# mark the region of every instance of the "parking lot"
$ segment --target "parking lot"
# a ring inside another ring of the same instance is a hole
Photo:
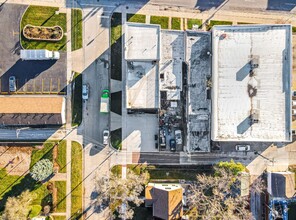
[[[23,14],[27,6],[25,5],[18,5],[4,4],[1,9],[0,18],[0,26],[2,30],[10,30],[6,32],[1,32],[0,45],[1,52],[0,55],[0,94],[9,94],[9,84],[8,80],[10,76],[15,76],[16,80],[16,94],[65,94],[67,82],[66,79],[66,52],[60,52],[60,59],[56,61],[51,60],[35,61],[22,61],[20,58],[20,53],[21,47],[19,39],[19,26],[22,14]]]

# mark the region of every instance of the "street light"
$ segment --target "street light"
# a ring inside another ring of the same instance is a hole
[[[29,127],[23,127],[25,128],[16,129],[16,136],[18,140],[19,135],[21,130],[25,130],[31,128]]]
[[[275,162],[274,159],[270,159],[264,156],[258,152],[256,151],[253,152],[255,153],[253,154],[258,155],[267,160],[273,163]]]

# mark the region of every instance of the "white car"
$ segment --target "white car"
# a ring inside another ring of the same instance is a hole
[[[236,145],[235,149],[236,147],[236,151],[250,151],[250,145]]]
[[[109,131],[108,130],[104,130],[103,133],[103,144],[106,145],[108,144],[109,140]]]
[[[83,84],[82,89],[82,96],[83,100],[88,100],[89,94],[89,85],[87,84]]]
[[[181,130],[175,130],[175,138],[176,142],[178,145],[182,144],[182,134]]]

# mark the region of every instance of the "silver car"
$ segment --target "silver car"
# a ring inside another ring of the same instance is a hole
[[[83,100],[88,100],[89,96],[89,85],[87,84],[83,84],[82,89],[82,96]]]
[[[15,92],[16,90],[16,80],[15,76],[10,76],[9,79],[9,91],[11,92]]]
[[[103,144],[106,145],[108,144],[109,140],[109,131],[108,130],[104,130],[103,133]]]

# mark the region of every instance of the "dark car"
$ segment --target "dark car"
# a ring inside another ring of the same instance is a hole
[[[175,139],[170,139],[170,143],[169,141],[170,146],[170,150],[174,152],[176,151],[176,143]]]

